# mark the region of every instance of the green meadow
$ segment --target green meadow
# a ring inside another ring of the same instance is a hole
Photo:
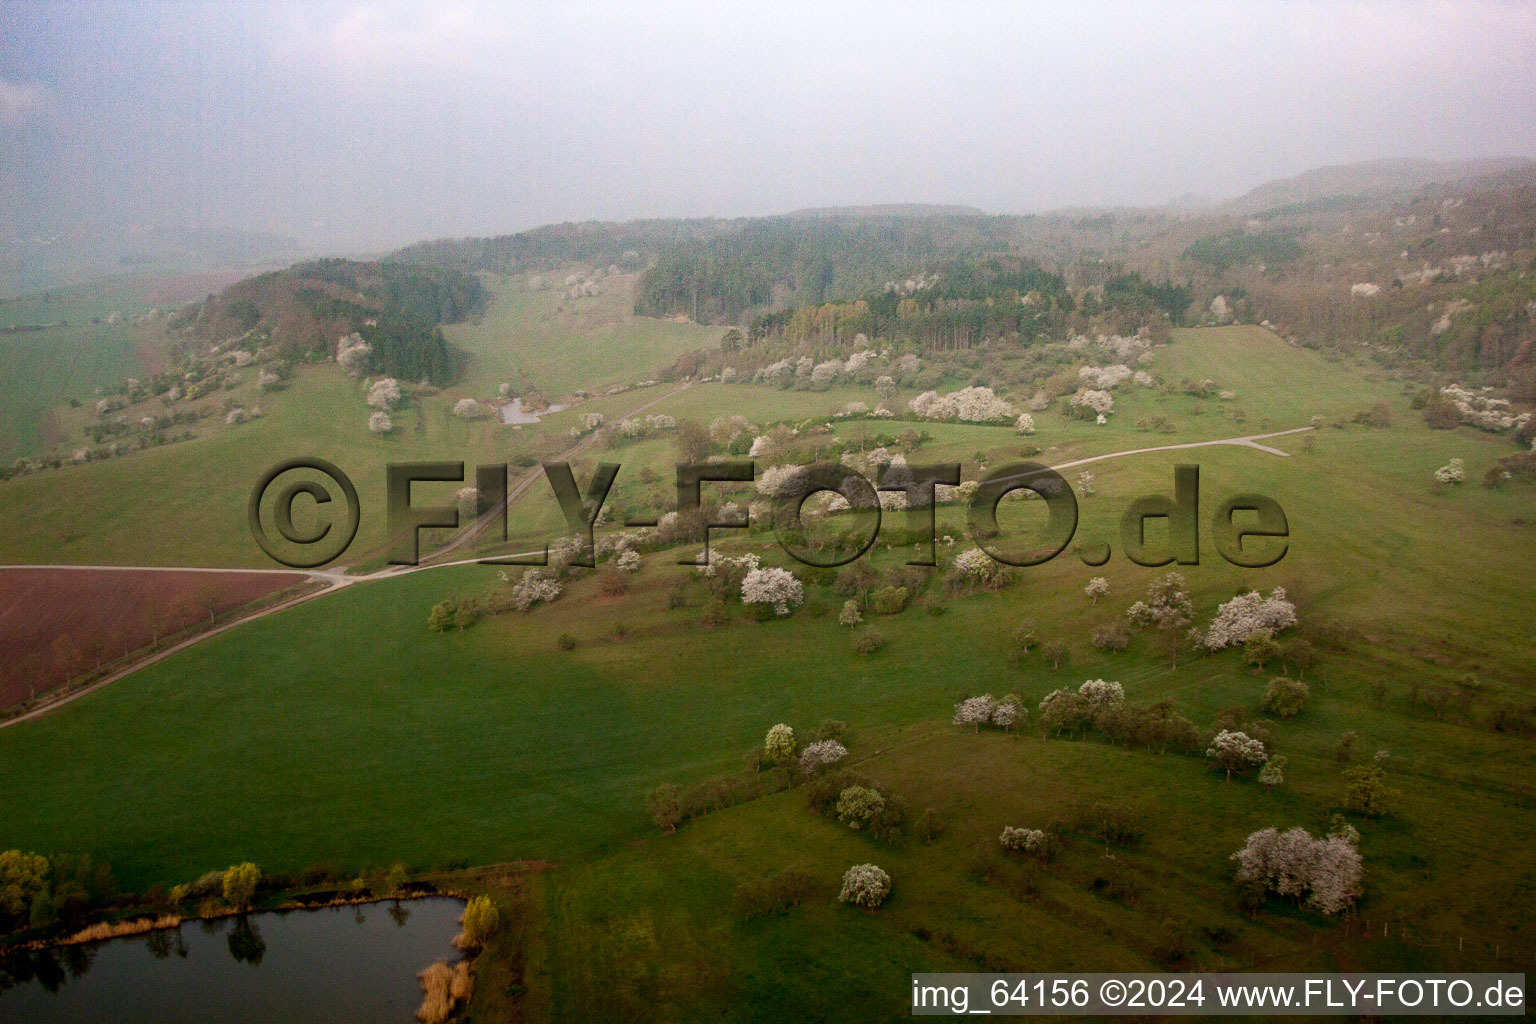
[[[563,274],[544,275],[558,286],[531,291],[527,278],[482,275],[492,296],[486,311],[474,321],[445,328],[445,337],[470,355],[468,375],[458,389],[477,396],[494,395],[501,382],[532,385],[554,400],[577,389],[591,390],[656,377],[686,351],[714,346],[724,331],[689,323],[635,317],[632,313],[632,275],[604,279],[601,294],[565,300],[558,284]]]

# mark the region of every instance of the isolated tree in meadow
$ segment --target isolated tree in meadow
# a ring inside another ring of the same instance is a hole
[[[1092,603],[1096,605],[1099,598],[1109,595],[1110,589],[1106,577],[1093,577],[1085,587],[1085,593],[1092,599]]]
[[[1068,652],[1066,646],[1060,641],[1053,640],[1046,643],[1042,646],[1042,653],[1045,659],[1051,663],[1053,670],[1059,670],[1063,661],[1067,660]]]
[[[797,744],[793,728],[784,723],[778,723],[771,727],[766,734],[763,748],[764,759],[770,763],[778,763],[790,760],[795,756]]]
[[[1206,756],[1214,759],[1219,767],[1225,770],[1228,782],[1234,773],[1243,774],[1267,762],[1268,755],[1262,742],[1241,731],[1222,730],[1212,740],[1206,752]]]
[[[224,872],[222,886],[224,899],[231,906],[240,911],[244,911],[248,909],[260,880],[260,871],[254,863],[243,862],[230,867]]]
[[[1385,784],[1385,773],[1376,763],[1352,766],[1344,772],[1347,788],[1345,798],[1345,807],[1349,811],[1370,816],[1378,816],[1385,812],[1388,797],[1392,794]]]
[[[1285,780],[1284,769],[1289,760],[1283,754],[1269,759],[1260,770],[1257,780],[1269,791],[1283,784]]]
[[[1012,652],[1015,658],[1020,658],[1028,654],[1030,649],[1038,643],[1035,624],[1033,620],[1023,620],[1014,630],[1011,636],[1012,646]]]
[[[1261,701],[1262,709],[1281,718],[1292,718],[1303,710],[1310,696],[1310,689],[1306,683],[1286,677],[1272,678]]]
[[[1003,847],[1011,851],[1028,853],[1037,856],[1042,856],[1046,851],[1048,840],[1047,834],[1044,830],[1005,826],[1000,836],[1000,842]]]
[[[878,908],[887,898],[891,889],[891,878],[885,871],[873,864],[861,864],[850,867],[843,877],[839,901],[871,909]]]
[[[744,605],[762,605],[771,607],[775,615],[782,617],[789,615],[792,609],[800,605],[804,598],[803,586],[797,577],[789,571],[781,568],[751,569],[743,578],[741,588],[741,600]]]
[[[662,784],[648,792],[645,799],[647,812],[654,824],[664,832],[670,833],[675,831],[681,819],[680,789],[674,784]]]

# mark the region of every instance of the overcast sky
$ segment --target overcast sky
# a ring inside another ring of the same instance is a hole
[[[1162,203],[1185,192],[1220,198],[1320,165],[1394,156],[1536,155],[1536,3],[963,4],[600,6],[435,1],[413,5],[0,4],[0,238],[108,227],[228,227],[288,233],[321,244],[367,248],[447,235],[503,233],[566,219],[768,214],[808,206],[912,201],[971,204],[993,212],[1029,212],[1065,205]]]

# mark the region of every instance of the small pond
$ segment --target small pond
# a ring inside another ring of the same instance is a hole
[[[188,921],[173,929],[0,958],[0,1020],[7,1022],[76,1022],[274,1024],[281,1022],[410,1024],[422,997],[416,974],[437,959],[455,960],[452,942],[464,904],[457,899],[435,898],[263,913],[205,921]]]
[[[510,402],[502,406],[500,412],[502,423],[516,425],[531,424],[540,422],[541,417],[561,411],[568,406],[557,403],[551,405],[537,413],[523,411],[521,398],[513,398]]]

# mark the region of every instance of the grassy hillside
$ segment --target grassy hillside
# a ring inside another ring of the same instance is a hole
[[[142,372],[146,363],[140,351],[143,340],[131,325],[86,324],[48,327],[44,330],[0,333],[0,461],[42,453],[57,442],[56,409],[72,398],[93,393],[94,389]]]
[[[131,885],[168,884],[246,857],[272,870],[544,860],[521,936],[543,958],[531,1002],[558,1019],[712,1019],[746,1004],[764,1021],[818,1006],[852,1006],[863,1020],[904,1018],[910,970],[1227,968],[1440,969],[1527,965],[1534,955],[1522,909],[1536,883],[1531,734],[1492,729],[1500,708],[1528,715],[1536,658],[1527,641],[1536,565],[1528,483],[1487,490],[1473,482],[1511,443],[1467,428],[1432,432],[1409,408],[1400,386],[1285,345],[1266,332],[1238,329],[1181,333],[1153,364],[1163,376],[1210,376],[1239,395],[1229,403],[1151,391],[1131,395],[1105,428],[1046,417],[1031,439],[1001,428],[935,425],[917,457],[1004,460],[1031,443],[1052,463],[1080,455],[1334,420],[1385,399],[1397,415],[1387,429],[1351,424],[1273,441],[1289,458],[1229,445],[1095,462],[1096,494],[1083,500],[1079,540],[1111,540],[1117,552],[1102,570],[1065,555],[1003,589],[868,619],[890,643],[869,658],[853,653],[831,589],[809,586],[808,604],[788,619],[753,624],[734,606],[727,625],[701,630],[703,589],[690,582],[674,606],[675,553],[651,553],[625,596],[604,595],[593,577],[573,581],[557,603],[441,635],[424,628],[436,601],[506,588],[490,567],[435,570],[362,586],[224,634],[44,719],[0,731],[0,773],[28,781],[0,792],[0,847],[93,851]],[[1307,710],[1270,726],[1272,751],[1289,757],[1286,785],[1267,795],[1254,781],[1225,781],[1204,757],[1117,747],[1101,739],[972,733],[949,724],[953,702],[968,693],[1019,691],[1033,708],[1047,691],[1097,677],[1120,681],[1135,704],[1164,700],[1204,728],[1228,708],[1252,722],[1266,681],[1233,652],[1167,663],[1142,636],[1120,655],[1093,648],[1091,630],[1116,621],[1161,571],[1133,566],[1119,551],[1117,519],[1134,497],[1169,491],[1176,462],[1202,466],[1202,564],[1187,568],[1198,623],[1238,589],[1286,587],[1320,651]],[[642,797],[653,785],[734,775],[770,724],[789,721],[804,735],[830,717],[850,723],[853,767],[914,809],[934,808],[943,832],[892,850],[808,810],[800,787],[708,813],[663,836],[646,819]],[[1272,900],[1254,917],[1242,912],[1228,856],[1251,830],[1270,825],[1325,831],[1345,792],[1335,750],[1344,730],[1356,731],[1355,763],[1382,762],[1395,794],[1382,818],[1356,817],[1367,874],[1361,927]],[[1292,535],[1289,555],[1270,570],[1238,570],[1215,556],[1206,517],[1225,494],[1260,490],[1286,508]],[[698,418],[738,411],[765,420],[823,411],[843,396],[708,384],[683,391],[666,409]],[[730,909],[736,886],[792,867],[814,879],[812,899],[787,913],[744,920]],[[876,914],[835,903],[841,871],[869,860],[893,875],[893,898]],[[1049,866],[1005,858],[996,842],[1002,826],[1056,824],[1065,846]],[[1085,805],[1120,805],[1142,838],[1109,852],[1078,822]],[[1035,653],[1011,663],[1007,639],[1024,618],[1070,653],[1060,670]],[[362,420],[317,374],[303,404],[320,424]],[[496,449],[493,435],[446,420],[422,440]],[[604,454],[629,466],[665,466],[669,444],[655,439]],[[1431,474],[1453,456],[1466,460],[1468,484],[1434,493]],[[1162,410],[1179,422],[1175,436],[1135,430],[1136,415]],[[1004,507],[1004,528],[1024,531],[1041,510],[1029,503]],[[767,533],[724,542],[782,563]],[[1438,687],[1466,698],[1438,711],[1421,698]],[[1102,573],[1112,593],[1094,606],[1081,588]],[[896,568],[905,553],[878,548],[875,568]],[[367,461],[369,439],[339,458]]]
[[[500,382],[526,383],[555,399],[572,391],[653,378],[688,350],[714,346],[722,331],[696,325],[633,316],[635,275],[616,275],[603,280],[600,294],[566,300],[559,286],[535,291],[528,287],[528,277],[486,277],[495,295],[486,313],[474,322],[444,328],[447,339],[471,354],[471,362],[463,388],[471,394],[494,395]],[[559,274],[548,275],[558,285]]]

